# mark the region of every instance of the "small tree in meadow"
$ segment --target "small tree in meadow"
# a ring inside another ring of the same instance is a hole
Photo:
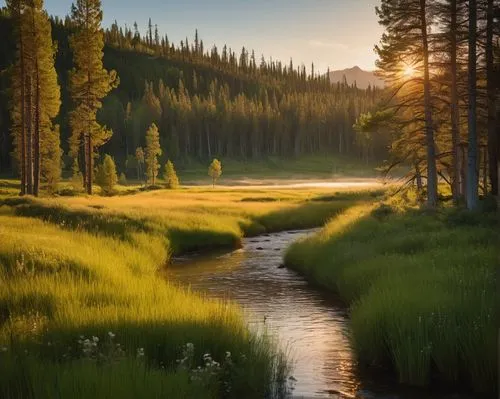
[[[208,171],[208,175],[213,178],[212,179],[213,187],[215,187],[216,182],[219,177],[220,177],[222,173],[222,169],[221,162],[217,159],[213,159],[212,163],[210,165]]]
[[[135,152],[135,156],[137,172],[137,176],[138,180],[143,180],[144,176],[143,168],[145,160],[144,152],[142,147],[137,147]]]
[[[116,167],[113,158],[109,155],[106,154],[103,161],[99,166],[96,176],[96,183],[101,187],[103,194],[108,195],[113,193],[115,185],[116,185],[118,180],[117,176]]]
[[[175,189],[179,187],[179,180],[174,167],[173,163],[169,160],[168,160],[165,165],[164,174],[164,178],[166,181],[167,187],[170,189]]]
[[[122,172],[119,177],[119,180],[118,181],[120,185],[127,185],[127,179],[125,173]]]
[[[153,123],[147,131],[146,136],[145,162],[146,166],[146,172],[149,182],[153,185],[155,185],[156,179],[160,165],[158,158],[162,153],[159,140],[159,132],[157,126]]]

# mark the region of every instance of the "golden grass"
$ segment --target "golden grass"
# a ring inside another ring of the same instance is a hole
[[[248,398],[269,396],[271,388],[278,386],[286,371],[286,363],[265,338],[259,338],[249,333],[239,309],[232,304],[208,299],[169,284],[157,271],[169,261],[170,254],[199,249],[237,246],[242,236],[272,230],[320,225],[329,218],[357,202],[372,198],[373,193],[348,190],[336,193],[324,189],[302,190],[234,190],[192,188],[174,191],[163,190],[111,197],[16,198],[7,194],[0,208],[0,344],[8,347],[5,369],[0,371],[0,394],[9,397],[49,397],[56,394],[39,392],[41,379],[57,387],[62,370],[67,370],[77,382],[87,374],[96,393],[107,389],[105,385],[127,373],[131,391],[147,384],[158,389],[143,392],[170,392],[174,384],[184,387],[185,372],[175,379],[176,360],[182,358],[182,346],[191,341],[196,349],[194,366],[203,365],[202,354],[209,351],[217,361],[223,359],[226,351],[246,357],[234,358],[232,371],[217,379],[215,386],[204,391],[207,397],[219,394],[231,384],[229,397]],[[92,363],[86,366],[76,343],[79,335],[105,337],[111,330],[131,357],[140,348],[144,348],[148,367],[137,363],[137,373],[129,373],[127,368],[106,371],[103,378],[98,378]],[[85,397],[81,385],[68,382],[54,391],[59,395],[72,393],[76,397]],[[167,388],[161,382],[163,366],[172,382]],[[19,370],[12,365],[26,360],[27,367]],[[24,348],[37,357],[25,360]],[[54,365],[53,360],[68,362],[67,367]]]

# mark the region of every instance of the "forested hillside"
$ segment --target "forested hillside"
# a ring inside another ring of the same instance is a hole
[[[132,159],[138,147],[144,146],[146,129],[154,122],[159,128],[163,161],[168,158],[181,162],[195,158],[204,160],[214,156],[234,158],[259,158],[272,155],[287,157],[325,152],[367,158],[382,157],[386,151],[383,144],[367,153],[357,141],[352,127],[359,115],[372,109],[378,97],[379,91],[370,87],[366,91],[343,83],[331,85],[325,75],[314,72],[314,64],[308,74],[304,65],[294,66],[292,59],[286,66],[278,61],[267,60],[244,48],[237,52],[227,47],[206,49],[197,32],[193,40],[186,39],[177,46],[170,43],[167,36],[161,38],[150,22],[150,28],[144,36],[140,34],[135,24],[135,31],[114,24],[105,33],[104,67],[108,70],[115,70],[119,78],[119,86],[103,99],[103,108],[98,111],[98,121],[114,132],[108,142],[98,150],[100,154],[109,153],[114,157],[120,169],[124,170],[127,158]],[[0,51],[1,86],[0,119],[0,170],[10,170],[12,145],[8,107],[11,66],[15,56],[15,43],[11,16],[4,10],[0,22],[0,31],[3,38]],[[74,28],[70,19],[63,20],[52,18],[52,38],[57,45],[56,68],[61,89],[61,110],[57,120],[60,126],[61,146],[67,155],[70,132],[68,114],[72,107],[68,86],[69,72],[73,66],[73,59],[69,44],[69,37]],[[71,169],[71,159],[65,154],[63,167]]]

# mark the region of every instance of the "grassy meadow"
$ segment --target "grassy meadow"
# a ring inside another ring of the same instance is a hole
[[[496,275],[499,262],[500,220],[498,213],[471,214],[464,211],[445,208],[432,213],[407,206],[412,200],[404,198],[384,204],[361,204],[350,208],[333,219],[317,234],[292,245],[287,252],[285,262],[312,281],[338,293],[350,307],[353,344],[361,366],[389,367],[395,371],[401,383],[424,386],[438,382],[491,394],[496,389],[497,373],[497,316],[498,296],[496,284]]]
[[[327,155],[304,155],[294,159],[269,156],[259,160],[243,161],[232,159],[221,159],[223,171],[221,182],[236,184],[243,182],[253,182],[258,183],[263,180],[271,181],[294,180],[299,180],[311,178],[317,179],[370,178],[375,178],[379,176],[376,163],[368,163],[348,157]],[[191,184],[207,184],[207,169],[208,165],[202,164],[197,161],[185,161],[176,167],[181,181]]]
[[[169,284],[159,273],[173,255],[193,251],[239,247],[242,236],[270,231],[323,225],[331,217],[358,203],[372,200],[383,192],[332,191],[323,189],[294,190],[247,190],[194,188],[171,191],[159,190],[111,197],[87,196],[44,198],[16,197],[15,181],[0,181],[0,390],[0,397],[12,398],[97,397],[229,397],[250,398],[279,396],[285,389],[288,364],[283,354],[276,351],[271,339],[250,334],[239,309],[232,304],[209,299]]]

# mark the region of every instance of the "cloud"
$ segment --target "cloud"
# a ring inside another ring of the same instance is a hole
[[[349,48],[346,44],[334,42],[327,42],[319,40],[309,40],[308,43],[309,46],[315,48],[321,48],[340,49],[345,50]]]

